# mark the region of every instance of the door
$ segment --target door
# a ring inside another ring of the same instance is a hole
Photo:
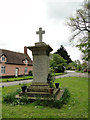
[[[18,67],[17,69],[16,67],[16,77],[18,77],[19,71]]]

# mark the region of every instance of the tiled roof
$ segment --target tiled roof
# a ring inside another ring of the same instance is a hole
[[[29,54],[27,54],[16,52],[11,51],[3,49],[0,49],[0,57],[3,55],[5,55],[7,59],[6,65],[7,64],[14,64],[25,65],[23,61],[26,59],[27,59],[29,63],[28,64],[28,65],[32,65],[32,61],[30,57],[27,55]]]

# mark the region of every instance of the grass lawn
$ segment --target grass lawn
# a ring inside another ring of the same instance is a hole
[[[75,72],[82,73],[89,73],[87,72],[79,71],[75,71]]]
[[[67,74],[66,72],[62,73],[52,73],[52,76],[57,76]]]
[[[71,94],[71,97],[67,105],[64,105],[61,109],[51,108],[47,106],[48,107],[39,106],[35,106],[34,103],[31,103],[26,105],[22,105],[12,106],[13,105],[3,103],[2,108],[2,114],[3,118],[88,118],[88,82],[87,78],[72,77],[69,77],[65,78],[60,78],[55,80],[55,82],[59,82],[60,84],[60,88],[67,87]],[[3,95],[16,90],[16,88],[20,88],[20,86],[18,85],[16,86],[12,86],[6,87],[2,89],[2,93]]]

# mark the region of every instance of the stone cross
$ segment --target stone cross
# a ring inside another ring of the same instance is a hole
[[[36,32],[36,34],[39,34],[39,42],[42,42],[42,34],[45,34],[45,31],[42,31],[42,28],[39,28],[39,31]]]

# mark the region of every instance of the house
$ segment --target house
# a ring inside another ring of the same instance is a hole
[[[24,47],[24,53],[15,52],[7,50],[1,49],[0,50],[0,77],[12,77],[17,76],[15,77],[19,76],[28,75],[29,71],[32,71],[32,61],[30,57],[28,56],[27,51],[27,47]]]

